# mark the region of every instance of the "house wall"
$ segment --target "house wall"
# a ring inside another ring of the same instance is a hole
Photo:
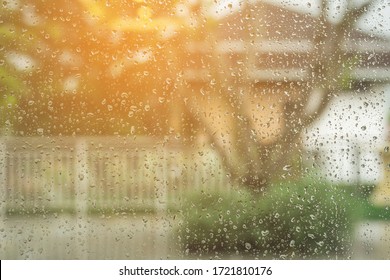
[[[337,182],[352,183],[378,183],[383,176],[384,167],[380,153],[383,149],[385,140],[388,134],[386,117],[389,113],[389,105],[388,101],[390,93],[390,85],[376,87],[366,93],[352,92],[344,93],[338,96],[331,102],[321,118],[316,122],[303,134],[304,146],[309,155],[309,160],[313,161],[314,165],[318,168],[320,174],[326,179]]]

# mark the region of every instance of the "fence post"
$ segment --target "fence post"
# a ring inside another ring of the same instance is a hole
[[[0,226],[3,226],[6,216],[6,202],[7,204],[6,190],[7,186],[6,185],[6,174],[7,167],[6,164],[6,145],[3,140],[0,140],[0,222]]]
[[[7,189],[7,179],[6,177],[7,175],[6,170],[7,172],[6,157],[6,146],[5,142],[1,139],[0,140],[0,228],[2,231],[5,230],[6,224],[6,213],[7,195],[6,197]],[[0,239],[2,244],[2,248],[0,249],[4,252],[0,254],[0,258],[7,258],[7,250],[5,249],[8,245],[6,241]]]
[[[161,147],[156,150],[155,157],[156,162],[154,168],[155,168],[156,176],[155,186],[156,190],[155,200],[155,204],[157,216],[157,221],[152,225],[152,229],[154,233],[153,252],[153,257],[156,258],[166,257],[168,254],[168,234],[165,226],[162,219],[167,218],[168,200],[168,175],[169,158],[167,154],[167,147]]]
[[[156,196],[155,205],[156,209],[159,214],[165,214],[166,211],[168,206],[167,203],[168,198],[167,191],[167,184],[168,180],[167,167],[168,162],[166,154],[166,148],[164,147],[156,152],[157,157],[156,160],[156,183],[155,181],[156,187]]]
[[[88,198],[89,178],[88,155],[88,149],[87,144],[85,139],[77,139],[75,145],[75,168],[74,172],[75,190],[76,213],[78,230],[81,230],[79,237],[80,237],[78,245],[79,251],[78,258],[83,259],[88,259],[88,239],[89,233],[87,217],[88,213]]]

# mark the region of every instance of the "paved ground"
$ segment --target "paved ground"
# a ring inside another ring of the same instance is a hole
[[[172,226],[170,220],[146,215],[142,217],[109,217],[93,218],[86,220],[69,217],[49,218],[45,219],[37,218],[26,219],[13,217],[5,221],[1,228],[0,259],[156,259],[169,257],[175,248],[168,245]]]
[[[13,217],[3,222],[0,228],[0,259],[165,259],[169,258],[174,259],[186,258],[185,254],[180,251],[174,233],[178,221],[161,216],[144,215],[134,216],[97,217],[86,219],[79,219],[69,216],[38,218]],[[356,226],[352,258],[357,259],[390,259],[390,223],[366,221]]]
[[[390,222],[371,221],[367,221],[361,223],[356,226],[355,237],[355,241],[353,253],[353,259],[390,259]]]

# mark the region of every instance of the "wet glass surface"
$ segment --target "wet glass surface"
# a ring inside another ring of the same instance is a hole
[[[0,259],[388,259],[390,255],[390,154],[389,150],[390,98],[389,73],[390,54],[389,1],[319,1],[246,1],[226,0],[128,1],[60,0],[56,1],[6,0],[0,5]]]

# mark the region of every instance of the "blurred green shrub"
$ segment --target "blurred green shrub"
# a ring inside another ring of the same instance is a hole
[[[188,195],[183,212],[183,222],[179,231],[179,237],[186,253],[200,256],[225,255],[235,255],[262,258],[287,258],[291,259],[318,258],[347,258],[352,238],[352,225],[360,213],[356,208],[357,201],[348,188],[334,186],[327,183],[305,179],[294,182],[282,183],[270,187],[269,191],[260,196],[256,196],[243,190],[221,193],[204,191],[200,193]]]

